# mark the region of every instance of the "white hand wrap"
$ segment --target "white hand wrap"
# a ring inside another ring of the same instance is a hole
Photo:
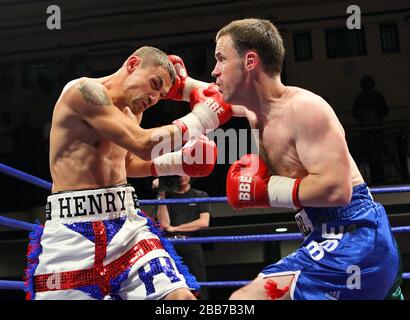
[[[179,151],[165,154],[153,159],[153,164],[155,168],[156,174],[159,176],[164,176],[175,175],[184,176],[187,174],[183,171],[182,162],[182,150]]]
[[[296,209],[300,207],[299,202],[297,196],[298,186],[301,179],[295,179],[287,177],[279,176],[271,176],[268,185],[268,192],[269,202],[271,207],[283,207]]]
[[[197,136],[199,134],[204,134],[208,130],[216,129],[219,125],[219,120],[217,112],[213,111],[212,104],[219,106],[219,104],[215,102],[215,100],[211,98],[204,100],[204,102],[197,103],[194,108],[190,113],[179,119],[182,122],[187,126],[189,134],[189,139],[193,136]]]

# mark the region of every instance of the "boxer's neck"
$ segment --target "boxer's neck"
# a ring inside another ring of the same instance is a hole
[[[123,81],[122,77],[121,70],[118,70],[118,71],[111,75],[104,78],[102,84],[106,87],[109,92],[110,97],[112,100],[114,105],[118,107],[121,110],[127,106],[123,93],[121,89],[121,84]]]
[[[245,104],[249,110],[255,113],[258,118],[264,117],[268,114],[270,110],[270,106],[284,95],[286,91],[286,87],[281,81],[280,75],[276,75],[270,78],[265,72],[259,72],[257,76],[253,77],[249,84],[249,103]]]

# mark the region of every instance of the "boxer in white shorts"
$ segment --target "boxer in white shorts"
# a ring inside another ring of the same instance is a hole
[[[49,196],[46,211],[47,219],[41,239],[42,252],[39,257],[39,262],[34,274],[33,284],[37,299],[101,299],[105,297],[125,299],[160,299],[169,293],[180,288],[196,288],[195,280],[173,255],[174,251],[163,249],[168,245],[163,243],[157,235],[153,225],[139,210],[134,188],[128,185],[114,187],[57,193]]]
[[[139,126],[143,111],[163,98],[179,83],[175,68],[165,53],[153,47],[142,47],[135,51],[114,74],[98,79],[82,78],[72,81],[65,86],[54,108],[50,136],[50,169],[53,182],[52,191],[47,203],[47,221],[44,227],[40,225],[30,234],[26,275],[26,290],[28,299],[195,299],[191,289],[198,289],[196,282],[174,254],[172,245],[159,237],[156,228],[139,210],[133,188],[127,184],[127,177],[138,177],[172,175],[205,176],[211,173],[216,160],[216,145],[204,136],[187,137],[184,141],[188,141],[181,150],[161,155],[152,152],[164,140],[152,138],[159,132],[168,137],[174,148],[181,145],[185,128],[183,119],[175,124],[153,129],[144,129]],[[201,117],[193,113],[190,118],[197,126],[190,126],[192,132],[204,132],[219,125],[215,111],[207,105],[202,105]],[[197,160],[200,153],[206,158]],[[206,121],[209,116],[213,121]]]

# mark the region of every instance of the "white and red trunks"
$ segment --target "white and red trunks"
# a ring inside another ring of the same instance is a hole
[[[27,271],[26,291],[31,299],[160,299],[177,288],[199,289],[195,279],[181,262],[169,241],[161,237],[152,222],[139,210],[138,201],[133,187],[129,185],[96,189],[55,193],[48,197],[46,209],[46,221],[44,229],[40,225],[37,231],[32,232],[28,256],[29,263]]]

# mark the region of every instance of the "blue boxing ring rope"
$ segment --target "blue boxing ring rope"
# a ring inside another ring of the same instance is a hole
[[[227,242],[243,242],[266,241],[278,241],[299,240],[304,239],[300,233],[287,233],[283,234],[266,234],[239,236],[223,236],[201,237],[178,239],[169,239],[174,243],[204,243]],[[0,172],[5,174],[27,182],[47,190],[51,190],[52,186],[50,182],[41,179],[19,170],[13,168],[4,164],[0,163]],[[140,205],[155,205],[179,203],[179,204],[200,203],[227,203],[227,197],[209,197],[207,198],[164,199],[162,200],[139,200]],[[12,228],[22,229],[28,231],[32,231],[38,225],[6,217],[0,216],[0,225]],[[214,281],[212,282],[199,282],[198,285],[206,287],[239,287],[245,285],[251,281]],[[395,187],[370,188],[371,194],[410,192],[410,186],[397,186]],[[24,281],[16,281],[0,280],[0,290],[24,290]],[[393,233],[406,233],[410,232],[410,226],[392,227]],[[403,279],[410,279],[410,272],[403,272]]]

